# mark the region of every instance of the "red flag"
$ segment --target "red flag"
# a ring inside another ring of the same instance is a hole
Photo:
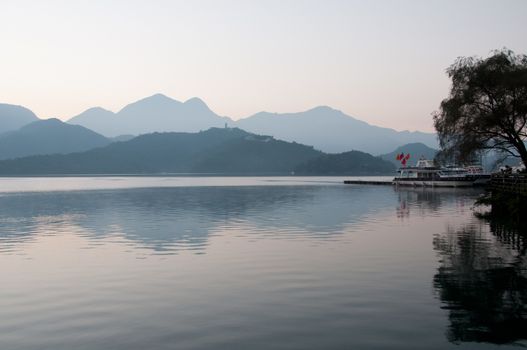
[[[410,154],[407,154],[404,159],[407,160],[411,159],[410,158]]]

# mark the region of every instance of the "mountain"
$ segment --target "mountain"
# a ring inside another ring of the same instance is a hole
[[[6,133],[0,136],[0,159],[4,159],[22,157],[32,155],[37,155],[78,152],[94,148],[108,145],[111,141],[104,137],[90,130],[80,126],[66,124],[57,119],[50,119],[35,121],[17,130]]]
[[[117,125],[114,124],[115,113],[100,107],[93,107],[76,116],[72,118],[67,121],[69,124],[78,125],[85,127],[98,133],[107,136],[117,136],[122,134],[113,129],[115,129]],[[117,134],[113,135],[115,131]]]
[[[385,160],[389,161],[397,167],[400,167],[400,161],[396,161],[396,156],[402,153],[406,154],[410,154],[410,164],[414,164],[419,158],[423,157],[426,159],[433,159],[438,151],[437,149],[434,149],[422,143],[410,143],[399,147],[390,153],[384,154],[379,157]]]
[[[292,142],[279,141],[269,136],[262,136],[249,133],[237,128],[213,128],[199,133],[155,133],[142,135],[128,141],[112,143],[105,147],[93,149],[85,152],[62,155],[34,156],[10,160],[0,161],[0,174],[7,175],[66,174],[140,174],[187,173],[246,174],[289,174],[298,166],[320,157],[323,153],[311,147]],[[356,164],[357,169],[368,169],[375,173],[380,171],[373,166]],[[336,165],[333,169],[339,169]],[[318,171],[312,171],[313,175]]]
[[[436,134],[404,131],[400,132],[392,129],[374,126],[362,121],[358,120],[339,111],[326,106],[320,106],[304,112],[280,114],[263,112],[254,115],[245,119],[238,120],[234,125],[250,132],[271,135],[280,139],[312,145],[316,148],[325,152],[336,153],[352,149],[375,154],[385,153],[404,143],[415,142],[421,142],[432,147],[437,147]]]
[[[0,104],[0,134],[10,131],[18,129],[23,126],[35,121],[39,120],[37,116],[33,112],[28,109],[24,107],[15,105],[7,104]]]
[[[198,98],[192,98],[183,103],[161,94],[157,94],[127,105],[116,113],[98,107],[89,109],[81,114],[70,119],[67,123],[84,126],[108,137],[113,137],[125,134],[137,135],[155,132],[169,132],[173,131],[186,132],[195,132],[213,127],[223,127],[226,122],[232,122],[229,118],[221,117],[212,112],[204,102]]]
[[[247,118],[236,121],[219,116],[209,109],[203,101],[197,98],[193,98],[183,103],[161,94],[156,94],[128,105],[116,113],[98,107],[90,109],[70,119],[67,123],[81,125],[109,137],[125,134],[137,135],[154,132],[195,132],[213,127],[223,127],[225,123],[256,134],[271,135],[278,139],[310,145],[325,152],[338,153],[353,149],[375,154],[384,154],[402,144],[413,142],[421,142],[431,147],[438,147],[435,134],[418,132],[400,131],[371,125],[326,106],[317,107],[304,112],[279,114],[275,113],[261,112]]]
[[[300,175],[384,175],[393,174],[396,168],[392,163],[364,152],[356,151],[351,151],[338,154],[323,154],[300,165],[295,168],[295,174]]]

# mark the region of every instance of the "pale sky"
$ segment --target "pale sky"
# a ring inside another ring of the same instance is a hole
[[[43,1],[0,0],[0,102],[27,106],[41,118],[56,117],[65,120],[97,105],[116,112],[126,104],[156,93],[162,93],[181,101],[196,96],[204,100],[217,114],[239,119],[261,111],[276,112],[298,112],[320,105],[328,105],[371,124],[405,130],[433,131],[431,114],[448,93],[449,82],[444,70],[459,56],[487,56],[491,50],[506,47],[520,53],[527,53],[527,0],[378,1],[373,0],[353,1],[289,1],[285,0],[239,1],[154,1]]]

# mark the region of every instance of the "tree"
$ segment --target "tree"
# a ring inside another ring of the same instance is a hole
[[[493,51],[492,55],[485,59],[474,57],[460,57],[446,71],[452,81],[452,85],[449,97],[442,101],[439,111],[434,113],[434,124],[438,133],[441,149],[441,155],[443,159],[454,159],[461,162],[469,160],[479,151],[489,149],[498,151],[506,155],[520,158],[527,166],[527,151],[525,143],[527,135],[527,55],[518,55],[507,49]]]

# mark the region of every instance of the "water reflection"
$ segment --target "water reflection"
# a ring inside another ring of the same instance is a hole
[[[102,348],[123,349],[168,348],[203,349],[280,349],[291,348],[314,349],[409,349],[425,343],[427,349],[455,348],[444,336],[445,313],[450,316],[449,341],[460,343],[468,340],[501,343],[521,340],[525,322],[525,239],[515,232],[475,220],[470,209],[478,193],[470,190],[400,189],[384,186],[320,185],[314,186],[244,186],[159,188],[0,194],[0,271],[3,277],[0,297],[0,349],[85,349]],[[434,273],[436,289],[446,311],[440,309],[429,286]],[[439,271],[434,249],[441,258]]]
[[[470,189],[432,188],[426,188],[420,187],[418,188],[397,188],[398,204],[396,208],[396,216],[401,219],[408,218],[412,213],[416,216],[435,216],[444,214],[441,210],[448,206],[448,210],[453,210],[459,212],[463,212],[470,209],[474,202],[474,198],[481,193],[481,189]]]
[[[441,264],[434,278],[434,284],[444,308],[448,313],[450,324],[447,334],[448,340],[455,343],[466,342],[485,342],[499,344],[510,343],[527,339],[527,266],[525,236],[519,231],[515,231],[495,222],[488,226],[482,220],[458,229],[450,227],[446,233],[436,236],[434,240],[434,247],[441,259]]]
[[[63,192],[21,193],[0,196],[0,236],[2,251],[12,251],[18,243],[31,241],[35,235],[61,233],[73,233],[85,236],[93,240],[105,238],[124,239],[138,246],[160,252],[173,252],[183,249],[203,253],[209,238],[217,232],[235,229],[247,234],[271,234],[276,238],[308,238],[327,239],[336,234],[341,234],[344,228],[361,222],[370,215],[389,208],[393,200],[394,193],[377,188],[369,188],[332,186],[247,186],[243,187],[192,187]]]

